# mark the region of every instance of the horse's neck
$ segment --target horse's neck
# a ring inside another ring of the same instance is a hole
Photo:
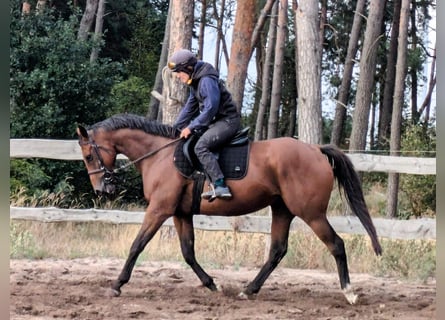
[[[137,130],[119,130],[121,134],[116,134],[114,137],[117,150],[124,155],[131,161],[133,161],[147,154],[155,151],[159,149],[170,141],[172,141],[168,138],[151,135]]]

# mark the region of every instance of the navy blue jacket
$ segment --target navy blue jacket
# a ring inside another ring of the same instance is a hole
[[[220,80],[218,71],[210,64],[202,61],[198,61],[191,77],[192,81],[190,88],[190,93],[188,99],[179,114],[174,126],[181,130],[188,126],[193,131],[199,131],[206,130],[210,124],[226,117],[233,117],[240,116],[230,94],[225,87],[224,83]]]

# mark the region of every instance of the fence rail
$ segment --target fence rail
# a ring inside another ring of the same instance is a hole
[[[120,224],[138,224],[142,222],[144,212],[135,212],[114,210],[41,208],[10,207],[10,218],[14,219],[50,222],[65,221],[75,221],[79,222],[90,221],[104,222]],[[436,175],[436,158],[420,158],[383,156],[355,153],[357,154],[348,154],[357,171],[371,172],[371,171],[404,173],[409,174]],[[80,149],[76,140],[15,139],[10,139],[10,158],[44,158],[60,160],[82,160]],[[374,218],[373,220],[380,237],[385,237],[393,239],[436,239],[436,219],[397,220],[393,219]],[[194,219],[194,224],[197,229],[247,232],[270,233],[271,218],[266,216],[248,215],[237,217],[221,217],[196,215]],[[339,233],[354,234],[367,234],[358,219],[353,216],[337,216],[328,218],[334,229]],[[297,217],[291,225],[291,230],[310,230],[308,226]],[[168,219],[163,225],[168,226],[174,225],[172,219]],[[124,155],[119,155],[117,159],[126,159]]]
[[[47,222],[63,222],[67,221],[84,222],[102,222],[118,224],[139,224],[143,221],[144,212],[140,211],[131,211],[84,209],[36,208],[14,207],[10,207],[10,218],[20,220],[29,220]],[[220,231],[231,231],[261,233],[270,233],[271,218],[267,216],[262,216],[250,214],[245,216],[229,217],[194,215],[194,227],[201,230]],[[435,219],[426,218],[411,220],[398,220],[392,219],[374,218],[373,221],[379,236],[392,239],[436,239],[436,224]],[[367,234],[357,217],[353,216],[335,216],[327,218],[337,233],[352,234]],[[310,231],[310,229],[300,218],[295,218],[291,226],[291,231]],[[164,224],[164,226],[173,226],[173,221],[170,217]]]
[[[357,171],[372,172],[394,172],[410,174],[429,175],[436,175],[436,158],[398,157],[355,153],[353,154],[348,154]],[[10,158],[44,158],[62,160],[82,160],[81,152],[78,145],[77,140],[56,140],[34,139],[10,139]],[[126,159],[124,155],[119,155],[117,159]]]

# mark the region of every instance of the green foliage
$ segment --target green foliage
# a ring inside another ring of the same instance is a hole
[[[51,178],[41,169],[39,165],[32,161],[20,159],[16,159],[10,161],[10,188],[15,194],[19,190],[24,187],[29,190],[33,190],[35,191],[45,189]]]
[[[113,84],[120,78],[121,71],[121,65],[107,60],[100,60],[95,63],[90,63],[89,58],[93,42],[77,41],[78,18],[73,15],[67,21],[56,17],[48,10],[42,13],[23,16],[13,16],[11,26],[10,74],[11,128],[11,137],[37,137],[72,138],[77,123],[88,123],[104,117],[110,103],[108,97]]]
[[[22,15],[20,11],[21,3],[17,0],[11,11],[10,54],[10,137],[15,138],[35,138],[70,139],[74,137],[77,124],[90,124],[102,119],[111,105],[109,97],[112,86],[123,76],[122,64],[105,59],[100,59],[93,63],[89,62],[91,50],[96,44],[92,41],[81,41],[77,39],[78,18],[75,14],[64,20],[57,12],[48,9],[36,14]],[[62,185],[66,195],[71,194],[82,194],[89,182],[86,174],[79,174],[85,170],[82,163],[39,159],[11,161],[11,193],[23,188],[28,195],[35,194],[36,198],[45,193],[51,194],[59,192]],[[67,177],[77,177],[68,182]],[[72,192],[73,187],[78,192]]]
[[[122,0],[106,1],[106,14],[104,17],[104,39],[106,44],[101,52],[101,56],[111,58],[113,61],[130,62],[129,70],[130,74],[141,77],[145,70],[139,70],[143,73],[135,73],[131,64],[133,60],[139,60],[139,56],[135,58],[135,50],[137,50],[139,55],[144,57],[151,56],[154,60],[154,67],[156,72],[164,32],[169,1],[167,0],[136,0],[132,1]],[[146,78],[155,78],[150,75],[145,73]]]
[[[401,175],[400,184],[401,189],[409,200],[410,207],[409,214],[417,217],[424,216],[435,215],[436,201],[436,177],[433,175]],[[428,128],[423,125],[411,125],[406,128],[403,136],[402,137],[402,146],[401,150],[406,152],[411,151],[417,151],[414,156],[419,157],[431,157],[435,156],[436,142],[436,133],[434,128]]]
[[[134,76],[144,79],[149,87],[153,86],[157,70],[162,47],[161,45],[164,35],[169,1],[138,1],[139,5],[135,8],[133,16],[130,22],[130,27],[132,31],[132,36],[127,43],[128,49],[130,53],[130,58],[128,62],[128,70]]]
[[[141,78],[132,76],[128,79],[115,85],[111,91],[112,103],[112,108],[107,112],[107,116],[119,113],[132,113],[141,115],[145,115],[147,113],[150,96],[150,88],[145,80]]]

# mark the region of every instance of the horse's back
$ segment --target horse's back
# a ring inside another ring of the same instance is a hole
[[[260,166],[267,165],[276,169],[286,171],[287,174],[294,172],[300,175],[304,173],[310,173],[316,176],[319,171],[323,176],[327,172],[333,173],[332,172],[331,168],[325,157],[320,150],[319,145],[306,143],[294,138],[288,137],[282,137],[268,140],[260,141],[252,143],[250,161],[254,163],[260,163]]]
[[[281,197],[294,214],[301,215],[295,211],[312,210],[321,210],[328,204],[334,181],[333,170],[325,155],[320,151],[320,146],[315,144],[309,144],[296,139],[283,137],[256,143],[252,146],[249,171],[249,175],[255,175],[262,171],[267,172],[268,177],[264,177],[270,184],[275,193]]]

